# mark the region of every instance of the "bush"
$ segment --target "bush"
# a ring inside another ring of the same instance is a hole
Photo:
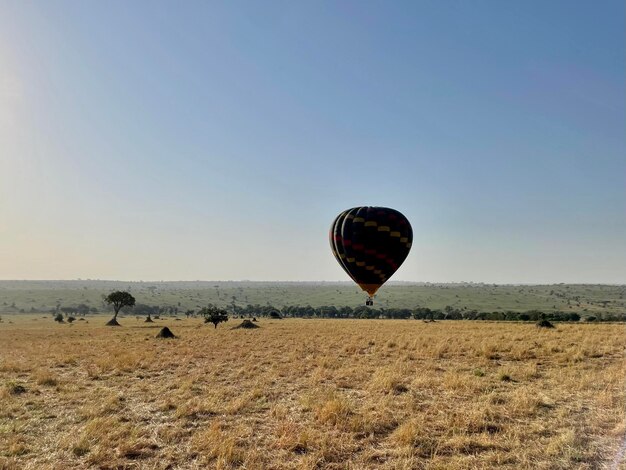
[[[8,381],[6,385],[6,388],[9,394],[14,395],[20,395],[27,392],[27,390],[24,385],[12,381]]]
[[[554,328],[554,325],[549,321],[544,319],[539,321],[534,325],[539,328]]]

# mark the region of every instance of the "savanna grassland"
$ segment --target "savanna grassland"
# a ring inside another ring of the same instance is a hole
[[[46,312],[58,305],[67,307],[83,304],[98,311],[107,309],[102,297],[114,290],[130,291],[139,302],[150,305],[169,306],[183,312],[188,309],[197,310],[211,303],[222,307],[271,304],[276,307],[293,306],[358,306],[363,304],[366,295],[351,282],[261,282],[239,281],[137,282],[83,280],[79,281],[0,281],[0,313],[25,313]],[[626,310],[626,285],[561,284],[547,285],[505,285],[464,283],[450,284],[396,283],[389,282],[377,295],[375,306],[379,308],[405,308],[426,307],[437,310],[449,306],[454,308],[484,311],[513,311],[520,312],[529,310],[573,312],[585,316],[608,314],[623,314]]]
[[[262,320],[256,330],[231,329],[238,320],[231,320],[215,329],[198,319],[162,319],[151,325],[130,317],[121,318],[122,328],[106,328],[104,316],[91,316],[70,324],[55,324],[49,315],[4,315],[0,330],[0,469],[130,468],[365,469],[460,469],[481,468],[532,469],[626,468],[615,459],[625,432],[625,328],[619,324],[558,324],[556,329],[544,330],[529,324],[461,321],[426,322],[411,320]],[[159,327],[167,325],[180,337],[172,340],[155,339]]]

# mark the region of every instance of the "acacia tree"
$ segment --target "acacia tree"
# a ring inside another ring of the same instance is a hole
[[[117,321],[117,316],[122,307],[133,307],[135,304],[135,299],[130,293],[123,291],[115,291],[104,298],[105,302],[112,305],[115,313],[113,318],[105,325],[110,326],[121,326]]]
[[[228,314],[226,310],[210,305],[205,307],[200,310],[199,314],[205,316],[205,323],[213,323],[216,329],[219,323],[228,321]]]

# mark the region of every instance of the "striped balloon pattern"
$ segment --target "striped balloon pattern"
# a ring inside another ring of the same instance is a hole
[[[330,242],[333,253],[339,263],[349,276],[366,292],[372,297],[378,290],[395,272],[405,260],[410,250],[412,242],[412,228],[406,217],[398,211],[390,208],[365,206],[352,208],[344,211],[335,218],[330,230]]]

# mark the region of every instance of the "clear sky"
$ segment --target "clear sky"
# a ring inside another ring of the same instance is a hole
[[[0,0],[0,279],[240,280],[348,280],[331,254],[326,233],[338,212],[357,205],[382,205],[402,211],[413,224],[415,240],[410,256],[392,279],[418,281],[549,282],[626,282],[626,181],[625,10],[624,1],[276,1],[42,1]]]

